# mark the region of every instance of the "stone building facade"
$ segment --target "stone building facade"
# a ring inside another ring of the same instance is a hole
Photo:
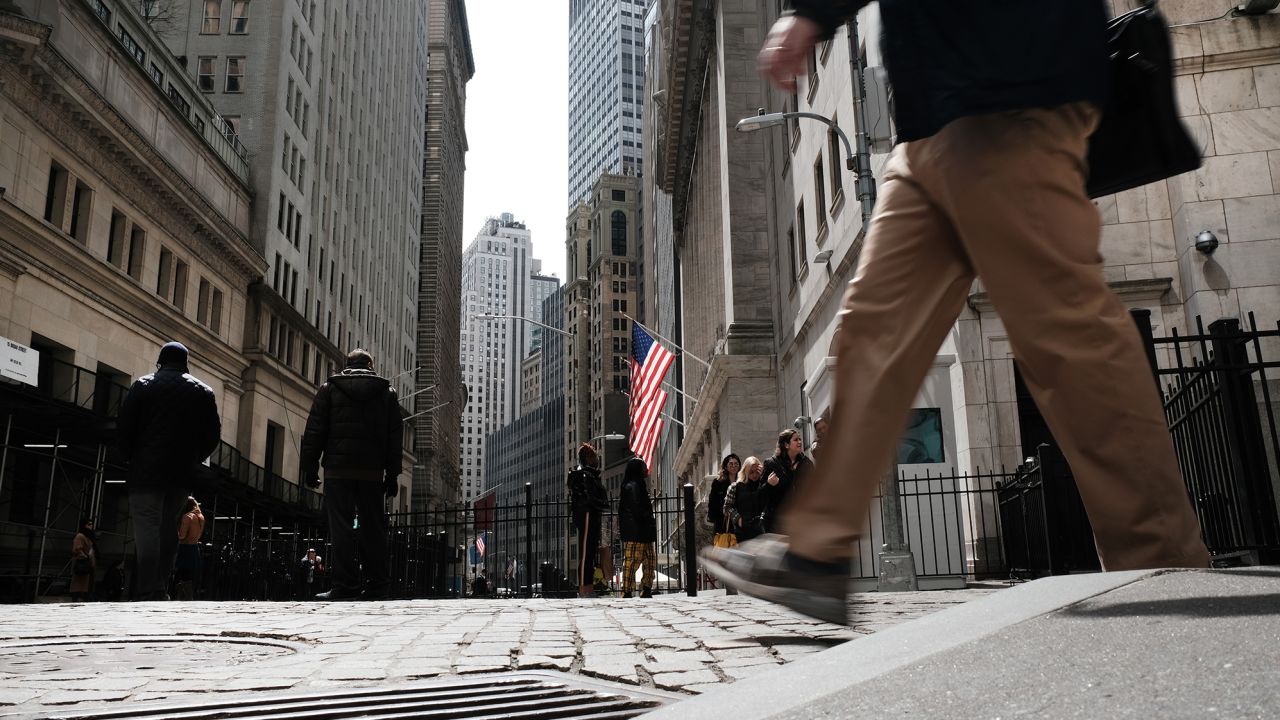
[[[190,371],[213,387],[221,417],[223,445],[214,459],[230,457],[238,443],[254,360],[243,353],[252,286],[268,267],[251,238],[252,193],[243,149],[228,141],[217,112],[131,7],[66,0],[17,3],[18,15],[0,11],[0,275],[0,336],[39,355],[28,381],[0,381],[0,423],[5,424],[0,480],[0,522],[73,531],[78,512],[99,516],[103,553],[125,553],[126,489],[112,444],[113,419],[130,382],[154,370],[159,347],[174,339],[191,348]],[[21,550],[0,544],[0,563],[6,564]],[[53,568],[36,568],[29,553],[27,574]]]
[[[413,401],[414,452],[417,459],[413,475],[413,510],[433,510],[461,501],[461,419],[466,401],[459,352],[461,329],[461,272],[463,193],[467,139],[465,129],[466,85],[475,72],[464,0],[429,0],[428,49],[431,60],[427,70],[426,129],[424,143],[422,199],[422,231],[418,272],[417,353],[416,384],[420,392]]]

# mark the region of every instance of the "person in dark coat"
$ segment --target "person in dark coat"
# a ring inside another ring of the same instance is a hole
[[[601,517],[609,508],[608,495],[601,478],[598,453],[589,443],[583,443],[578,450],[579,466],[570,472],[568,479],[570,510],[574,527],[578,536],[579,549],[577,582],[579,597],[594,597],[594,573],[599,564],[601,537]]]
[[[757,458],[751,455],[744,463],[737,479],[727,491],[724,506],[724,512],[737,539],[740,543],[763,534],[765,506],[766,508],[763,478],[763,463]]]
[[[178,524],[198,466],[213,453],[219,443],[221,426],[213,390],[188,372],[188,349],[180,343],[170,341],[160,350],[156,373],[143,376],[133,383],[122,405],[117,421],[117,442],[128,463],[128,491],[136,554],[136,600],[168,600],[166,585],[173,567],[178,543]]]
[[[348,353],[343,371],[330,377],[317,391],[301,442],[300,472],[303,481],[312,487],[320,486],[319,471],[323,465],[325,485],[324,497],[331,543],[329,566],[332,589],[315,597],[324,600],[380,599],[386,596],[389,582],[387,520],[383,497],[394,498],[398,493],[398,477],[402,470],[402,417],[397,395],[387,379],[376,375],[372,356],[361,348]],[[352,529],[358,514],[359,530]]]
[[[730,453],[723,458],[719,475],[712,482],[708,496],[707,517],[714,533],[732,533],[733,529],[727,525],[724,509],[725,498],[729,487],[735,481],[741,466],[741,460],[736,454]]]
[[[782,511],[792,493],[800,486],[813,468],[813,464],[803,452],[804,444],[801,434],[796,430],[788,428],[782,431],[779,435],[775,454],[764,462],[763,472],[765,481],[763,492],[765,502],[764,519],[764,528],[766,532],[774,533],[779,532],[779,519]]]
[[[651,598],[655,571],[655,546],[657,534],[657,527],[647,483],[648,469],[643,459],[633,457],[627,463],[620,491],[618,510],[620,536],[623,544],[622,597],[631,597],[635,589],[635,574],[638,569],[642,570],[640,585],[640,598]]]
[[[1107,100],[1106,2],[1102,0],[879,0],[881,46],[893,91],[898,143],[885,163],[871,222],[839,315],[830,435],[818,470],[788,501],[785,536],[763,536],[735,549],[707,549],[703,567],[724,583],[826,621],[847,624],[847,593],[852,554],[878,485],[890,469],[911,403],[978,278],[1002,320],[1027,384],[1071,466],[1090,519],[1102,565],[1106,570],[1208,566],[1209,558],[1180,473],[1170,434],[1133,319],[1101,273],[1099,212],[1086,194],[1088,145]],[[830,40],[869,0],[792,0],[793,11],[776,21],[760,52],[759,68],[783,92],[793,92],[818,42]]]

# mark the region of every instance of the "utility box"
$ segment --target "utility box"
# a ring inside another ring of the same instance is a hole
[[[883,66],[871,66],[864,69],[865,110],[867,123],[866,131],[871,153],[880,154],[888,153],[895,143],[895,130],[892,119],[892,89],[889,83],[887,73]]]

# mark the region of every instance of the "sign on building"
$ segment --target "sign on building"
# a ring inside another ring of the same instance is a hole
[[[38,385],[39,352],[31,348],[6,338],[0,337],[0,376],[28,384],[34,387]]]

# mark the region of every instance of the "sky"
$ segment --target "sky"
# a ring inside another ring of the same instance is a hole
[[[463,248],[471,243],[488,217],[510,211],[531,230],[534,257],[543,260],[543,272],[565,279],[565,219],[567,215],[567,64],[568,0],[470,0],[466,5],[476,73],[467,86],[466,125],[468,144],[464,193]]]

